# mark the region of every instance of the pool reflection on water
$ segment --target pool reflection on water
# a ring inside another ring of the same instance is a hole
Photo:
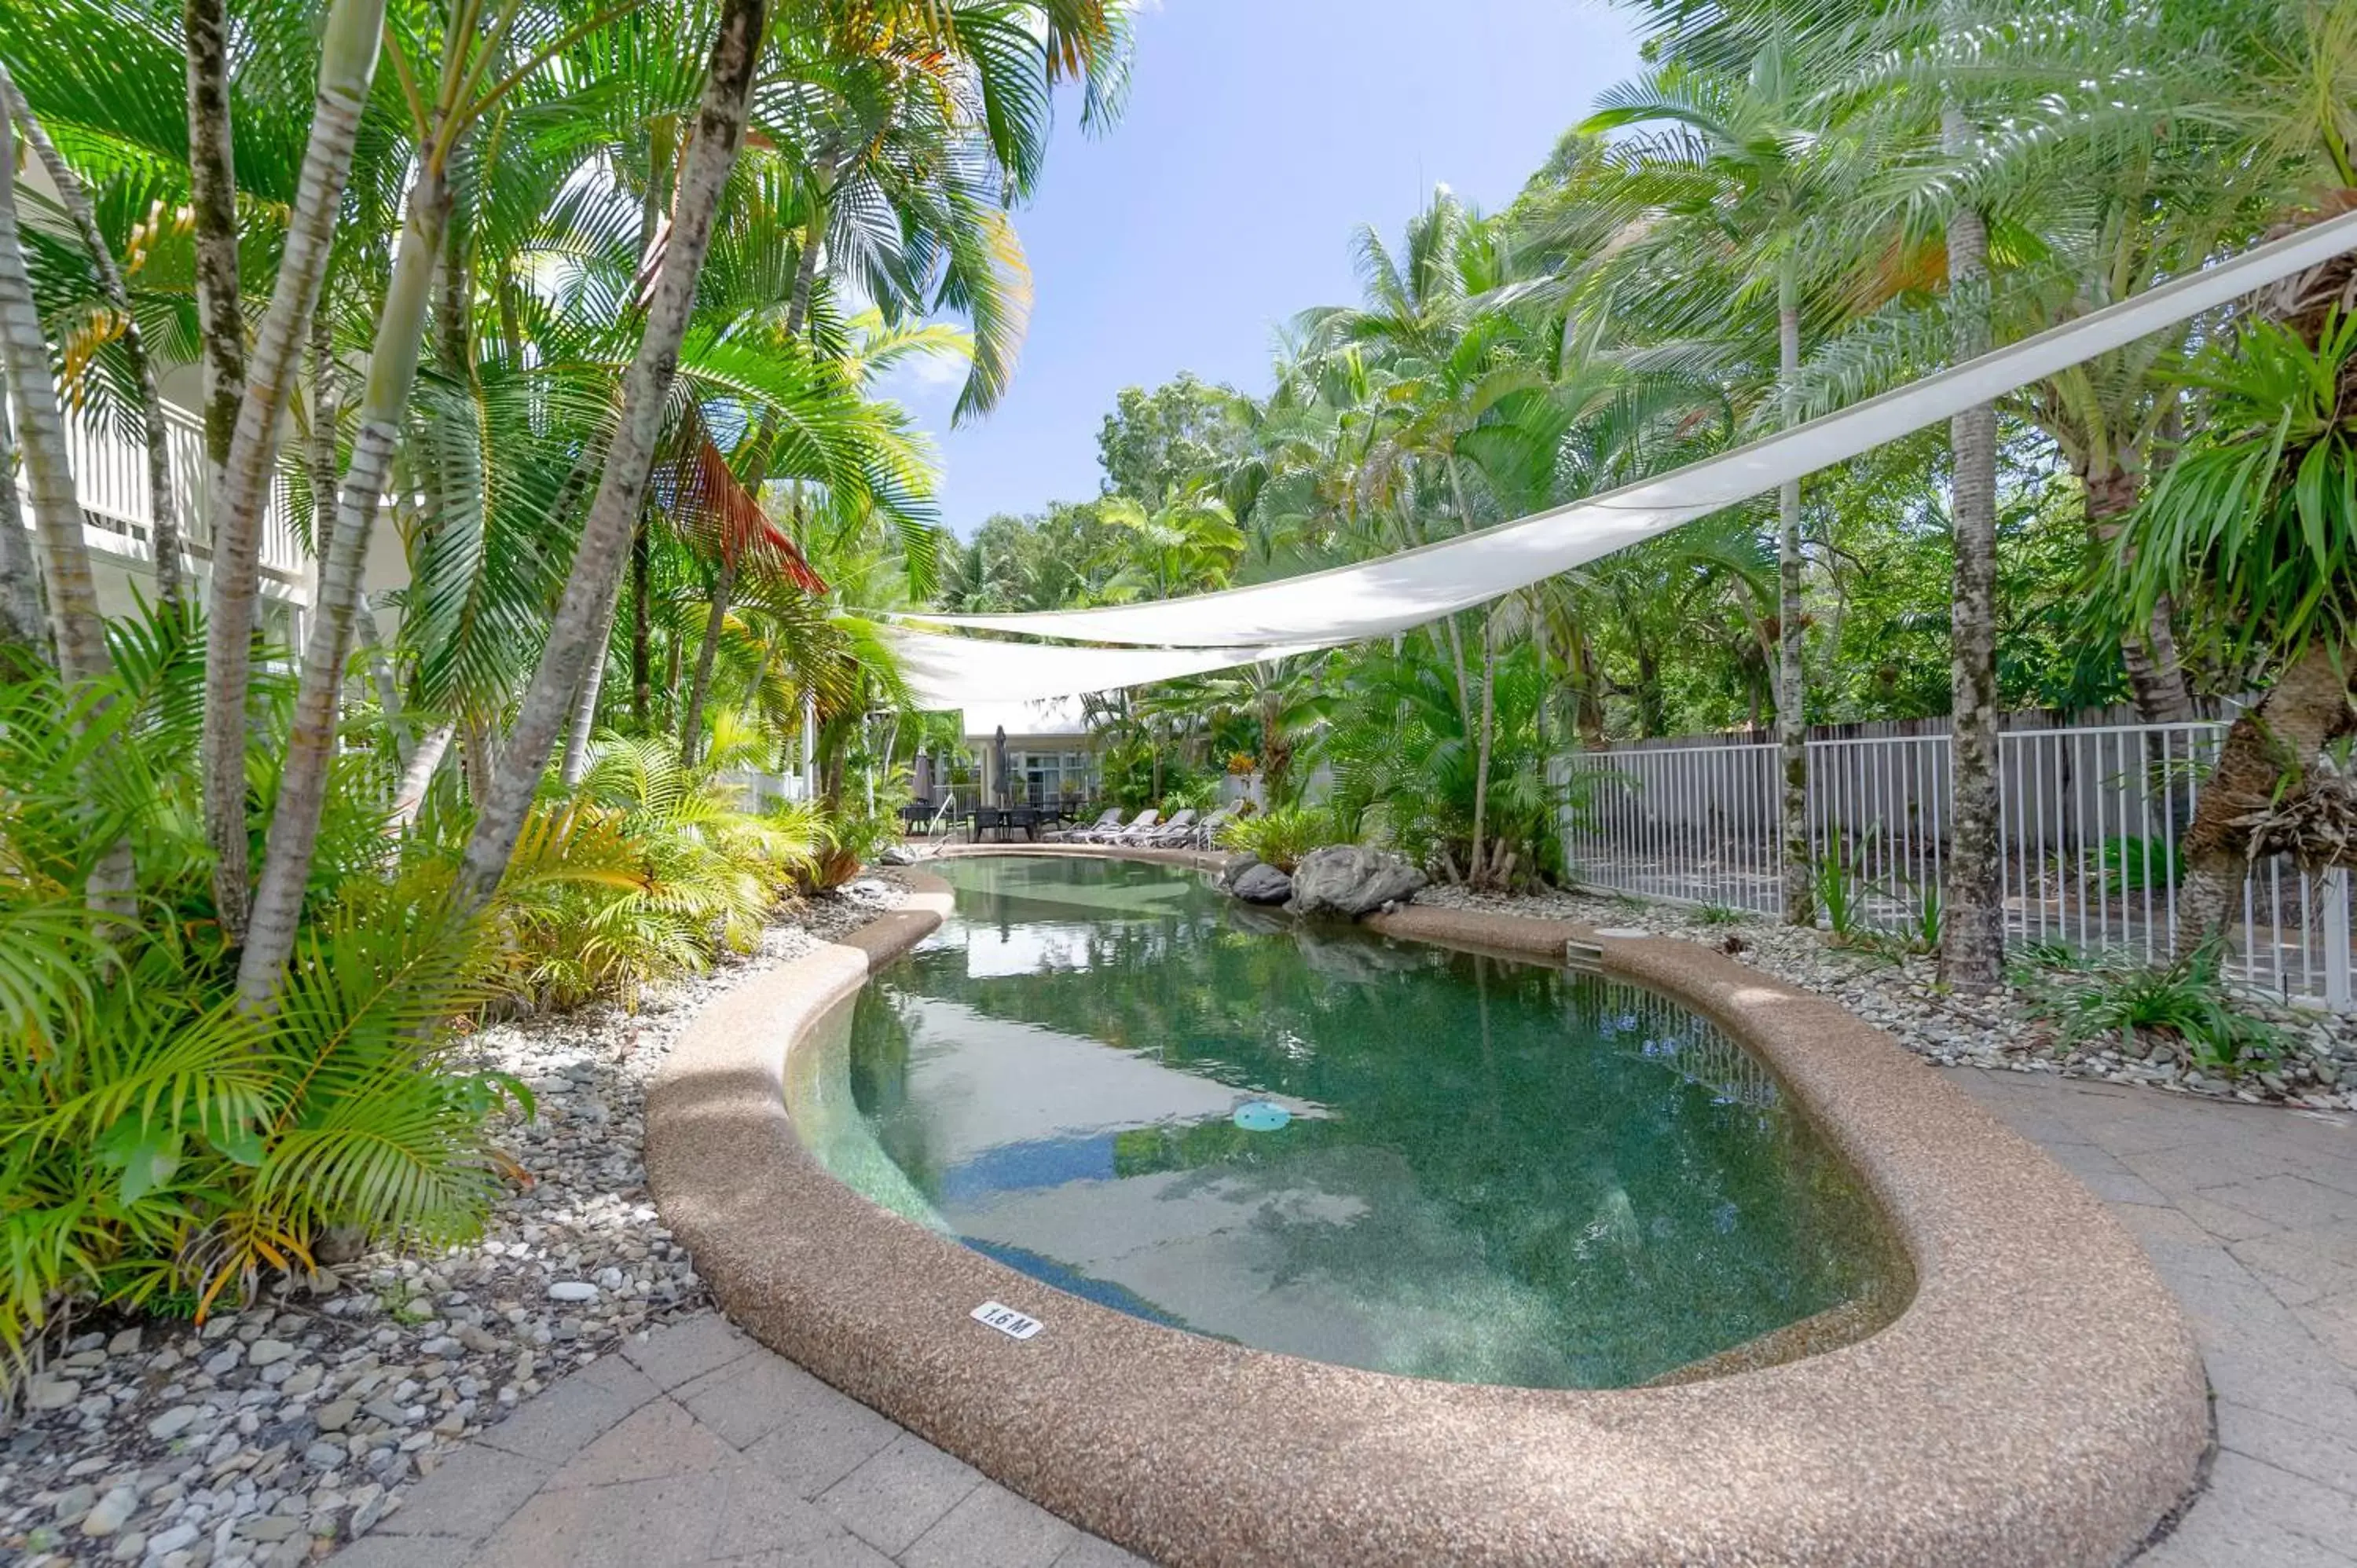
[[[790,1059],[789,1101],[799,1133],[825,1166],[871,1198],[1056,1286],[1161,1323],[1318,1359],[1407,1375],[1540,1388],[1638,1383],[1887,1286],[1880,1220],[1853,1176],[1758,1064],[1710,1024],[1650,991],[1556,969],[1397,943],[1351,929],[1306,926],[1232,903],[1184,871],[1110,861],[1008,856],[943,861],[958,909],[935,937],[877,973],[835,1033]]]

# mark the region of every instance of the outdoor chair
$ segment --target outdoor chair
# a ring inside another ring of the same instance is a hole
[[[1122,814],[1121,808],[1112,807],[1105,810],[1092,824],[1075,825],[1050,834],[1051,838],[1066,842],[1087,842],[1093,834],[1113,830],[1120,825]]]
[[[1110,828],[1092,832],[1085,842],[1101,844],[1123,843],[1129,834],[1141,833],[1152,828],[1158,822],[1158,813],[1155,809],[1149,808],[1139,812],[1137,816],[1125,826],[1117,824]]]
[[[1104,842],[1124,846],[1135,846],[1150,843],[1156,835],[1168,826],[1157,811],[1149,809],[1140,818]],[[1182,813],[1191,822],[1193,813]]]
[[[1218,832],[1236,817],[1233,806],[1222,806],[1211,812],[1195,824],[1190,836],[1192,847],[1208,849],[1213,847]]]
[[[1182,847],[1191,841],[1198,815],[1195,811],[1189,809],[1174,813],[1172,817],[1134,842],[1146,847],[1157,848]]]

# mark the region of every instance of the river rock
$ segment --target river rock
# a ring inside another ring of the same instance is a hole
[[[1227,887],[1232,897],[1249,903],[1269,905],[1284,904],[1294,893],[1294,879],[1277,867],[1255,861],[1242,871]]]
[[[1288,908],[1298,915],[1332,915],[1354,919],[1390,903],[1406,901],[1427,882],[1424,874],[1403,857],[1390,852],[1356,845],[1332,845],[1312,851],[1301,860],[1292,876],[1293,891]]]

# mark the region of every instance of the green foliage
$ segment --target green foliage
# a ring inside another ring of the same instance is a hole
[[[74,698],[44,671],[17,671],[0,696],[0,1357],[16,1361],[65,1297],[129,1308],[176,1305],[201,1314],[219,1300],[250,1297],[263,1272],[307,1267],[317,1238],[330,1227],[352,1227],[374,1240],[443,1245],[473,1234],[510,1165],[485,1133],[492,1112],[531,1099],[514,1080],[457,1066],[450,1025],[485,996],[496,956],[484,919],[457,915],[447,900],[447,864],[428,847],[405,852],[382,839],[381,809],[366,792],[340,789],[329,802],[328,836],[350,843],[375,834],[374,865],[314,897],[278,1005],[261,1015],[234,1004],[233,960],[210,919],[187,729],[202,671],[190,628],[156,617],[115,628],[119,674]],[[81,888],[108,846],[127,842],[140,871],[138,915],[113,919],[91,910]]]
[[[1279,808],[1231,821],[1221,830],[1218,842],[1224,847],[1246,853],[1289,874],[1308,852],[1326,845],[1351,841],[1331,811],[1319,807],[1296,806]]]
[[[1812,863],[1811,878],[1815,900],[1834,945],[1848,945],[1862,937],[1867,929],[1866,906],[1869,887],[1838,852],[1819,856]]]
[[[1346,836],[1379,838],[1421,864],[1444,871],[1468,863],[1479,766],[1479,710],[1469,720],[1448,663],[1428,637],[1406,643],[1397,654],[1381,647],[1332,671],[1332,714],[1315,751],[1333,769],[1332,810]],[[1537,650],[1525,645],[1501,654],[1497,670],[1494,731],[1487,790],[1488,832],[1514,856],[1517,877],[1561,870],[1560,813],[1568,803],[1565,789],[1546,778],[1550,754],[1543,742],[1539,718],[1547,690]]]
[[[2147,1044],[2179,1052],[2198,1068],[2233,1075],[2281,1056],[2284,1044],[2280,1031],[2266,1021],[2237,1009],[2220,978],[2221,951],[2214,944],[2168,968],[2116,964],[2093,970],[2087,979],[2053,990],[2040,1004],[2044,1013],[2061,1022],[2065,1038],[2076,1043],[2116,1034],[2124,1053],[2143,1056]]]
[[[1696,907],[1693,912],[1694,917],[1700,924],[1721,927],[1749,923],[1754,918],[1750,912],[1737,907],[1721,903],[1710,902]]]
[[[609,736],[600,744],[580,787],[569,796],[553,792],[540,803],[526,829],[509,876],[510,960],[504,983],[533,1004],[563,1007],[605,994],[632,1005],[647,983],[675,973],[701,972],[721,950],[748,951],[770,913],[820,868],[824,851],[837,846],[812,808],[791,808],[767,816],[743,811],[733,789],[717,782],[712,766],[683,768],[669,741]]]
[[[2103,882],[2106,893],[2115,897],[2161,892],[2176,886],[2180,870],[2176,846],[2166,839],[2130,835],[2105,838],[2100,851]]]
[[[2201,395],[2206,415],[2126,531],[2110,568],[2125,614],[2148,618],[2163,596],[2195,609],[2226,657],[2242,661],[2256,648],[2295,658],[2315,636],[2344,648],[2357,632],[2357,418],[2349,403],[2357,380],[2357,315],[2336,308],[2325,315],[2312,341],[2297,327],[2255,317],[2207,352],[2189,380]]]

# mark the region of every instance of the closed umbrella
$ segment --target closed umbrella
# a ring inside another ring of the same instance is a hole
[[[930,753],[920,750],[916,756],[912,779],[912,791],[917,803],[929,806],[932,803],[933,789],[933,763]]]
[[[993,770],[999,804],[1005,805],[1008,802],[1010,789],[1006,731],[1002,725],[996,729],[993,742]]]

